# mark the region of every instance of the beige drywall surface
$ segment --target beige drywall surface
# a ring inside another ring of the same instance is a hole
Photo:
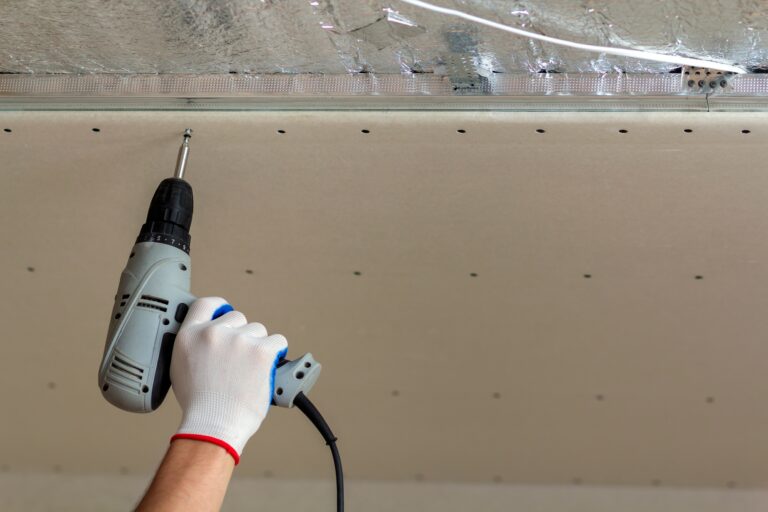
[[[173,397],[155,414],[134,416],[111,407],[101,398],[95,379],[116,284],[157,183],[172,172],[182,129],[194,127],[188,177],[197,197],[192,234],[193,292],[224,296],[249,316],[288,336],[292,355],[312,351],[325,368],[313,397],[337,432],[350,479],[564,484],[764,487],[768,470],[768,414],[766,394],[768,284],[768,121],[758,114],[293,113],[131,113],[0,113],[0,166],[0,326],[0,398],[8,411],[0,417],[0,465],[10,472],[59,470],[61,474],[147,472],[156,465],[180,417]],[[276,409],[246,449],[238,474],[282,478],[330,478],[333,466],[320,438],[297,412]]]
[[[347,509],[368,512],[465,512],[469,510],[487,512],[525,511],[530,512],[656,512],[664,511],[685,512],[763,512],[768,502],[767,491],[723,489],[677,489],[581,486],[583,487],[415,482],[370,482],[350,481],[347,490]],[[124,475],[2,474],[0,478],[0,506],[4,512],[116,512],[130,510],[138,501],[149,481],[149,475]],[[275,510],[298,511],[335,511],[332,483],[312,480],[286,480],[238,478],[232,482],[223,507],[224,512],[242,512]]]

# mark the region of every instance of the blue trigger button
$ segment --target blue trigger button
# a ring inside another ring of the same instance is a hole
[[[224,304],[221,306],[213,313],[212,320],[214,320],[220,317],[229,312],[234,311],[234,308],[229,304]]]

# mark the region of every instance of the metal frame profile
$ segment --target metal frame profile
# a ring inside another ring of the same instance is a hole
[[[747,74],[728,77],[727,85],[712,89],[691,86],[689,77],[682,71],[668,74],[574,73],[493,74],[458,85],[450,76],[431,74],[352,74],[348,75],[282,74],[253,75],[249,74],[86,74],[0,74],[0,110],[367,110],[554,111],[768,111],[768,74]]]

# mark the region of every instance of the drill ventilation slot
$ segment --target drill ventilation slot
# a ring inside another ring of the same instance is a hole
[[[149,309],[153,309],[165,312],[167,311],[168,300],[156,297],[149,295],[142,295],[140,300],[137,304],[137,307],[143,307]]]
[[[131,391],[140,392],[144,373],[144,369],[128,361],[128,359],[119,355],[116,353],[111,363],[109,372],[106,379],[109,383],[130,389]]]

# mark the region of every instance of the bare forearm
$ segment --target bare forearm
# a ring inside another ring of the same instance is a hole
[[[287,352],[287,341],[282,335],[270,335],[261,323],[248,323],[245,315],[236,311],[222,298],[208,297],[195,300],[190,308],[174,342],[170,371],[174,394],[183,412],[180,425],[153,482],[138,507],[137,511],[206,512],[219,510],[235,465],[250,437],[256,432],[266,416],[272,399],[272,377],[275,373],[277,363]]]
[[[179,439],[172,442],[160,467],[146,494],[137,508],[137,512],[162,511],[208,512],[220,509],[234,466],[234,460],[224,449],[210,443],[183,439]]]

